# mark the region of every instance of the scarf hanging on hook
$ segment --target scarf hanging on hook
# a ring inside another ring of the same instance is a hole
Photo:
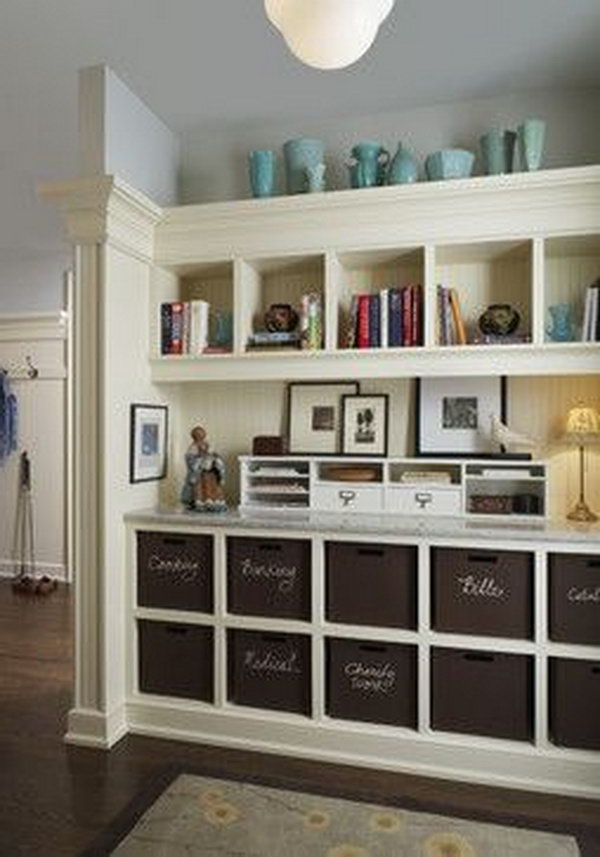
[[[18,405],[17,398],[11,388],[7,372],[4,370],[0,370],[0,464],[1,466],[11,453],[16,451],[18,446]]]

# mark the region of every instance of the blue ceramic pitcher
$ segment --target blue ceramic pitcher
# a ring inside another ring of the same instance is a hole
[[[561,303],[547,307],[551,322],[546,328],[546,334],[553,342],[566,342],[574,340],[574,334],[572,314],[572,308],[570,304],[566,303]]]
[[[389,160],[389,152],[378,143],[373,141],[367,141],[356,144],[351,151],[352,156],[347,165],[350,171],[351,187],[361,188],[375,186],[383,183],[387,164]]]

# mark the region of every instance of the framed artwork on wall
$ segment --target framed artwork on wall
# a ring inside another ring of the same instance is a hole
[[[346,455],[367,456],[386,456],[388,449],[388,402],[389,398],[387,394],[359,395],[350,396],[346,395],[342,397],[342,453]]]
[[[163,405],[132,404],[130,411],[130,483],[135,483],[160,480],[166,476],[167,468],[168,408]]]
[[[342,397],[346,395],[357,395],[360,387],[357,382],[300,382],[288,384],[288,453],[312,455],[334,455],[340,452]]]
[[[506,381],[504,377],[483,376],[479,377],[447,377],[418,379],[416,390],[416,454],[420,456],[439,457],[491,457],[498,453],[492,438],[492,416],[506,422]]]

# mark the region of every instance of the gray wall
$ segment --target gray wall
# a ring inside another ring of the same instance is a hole
[[[545,118],[548,128],[544,166],[549,168],[600,163],[600,87],[556,93],[549,91],[446,104],[400,112],[363,116],[335,116],[327,120],[304,117],[274,125],[232,126],[224,132],[207,132],[200,129],[186,133],[182,139],[182,175],[180,195],[183,202],[200,202],[210,200],[235,199],[249,196],[246,161],[248,151],[255,148],[270,148],[279,150],[284,140],[298,136],[316,137],[326,142],[328,154],[328,188],[347,188],[347,174],[343,162],[353,143],[363,139],[378,139],[394,151],[398,141],[409,147],[421,162],[428,153],[441,148],[462,147],[477,151],[479,136],[492,125],[513,128],[527,117]],[[279,168],[280,188],[283,183],[283,166],[280,155]],[[481,171],[477,161],[476,171]]]

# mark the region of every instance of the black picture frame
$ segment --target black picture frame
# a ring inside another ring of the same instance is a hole
[[[415,410],[415,456],[429,458],[519,459],[530,456],[516,454],[504,453],[490,449],[486,451],[476,447],[470,449],[432,448],[431,433],[426,443],[427,419],[431,417],[431,405],[426,411],[425,406],[429,392],[433,389],[437,396],[442,385],[446,394],[459,392],[462,386],[465,392],[472,396],[475,389],[485,390],[486,388],[492,393],[499,418],[504,423],[507,418],[507,380],[505,376],[490,376],[472,377],[458,377],[428,378],[416,379]]]
[[[341,418],[342,396],[347,395],[356,395],[360,393],[359,383],[355,381],[308,381],[306,382],[290,382],[287,387],[286,430],[288,445],[288,454],[303,455],[334,456],[340,454],[341,432]],[[322,417],[324,429],[315,428],[315,421],[321,417],[316,411],[320,406],[323,410]],[[323,396],[321,405],[319,394],[320,390]],[[333,407],[334,413],[330,414]],[[323,436],[319,437],[322,430]]]
[[[130,405],[130,437],[129,480],[130,484],[163,480],[167,474],[167,454],[169,421],[168,406],[164,405],[135,403]]]
[[[357,394],[342,396],[341,429],[341,451],[344,456],[355,457],[386,457],[388,453],[389,435],[389,394]],[[352,406],[362,404],[366,407],[368,402],[378,400],[382,406],[383,427],[381,432],[380,443],[375,442],[378,438],[374,438],[373,443],[379,451],[374,452],[369,450],[367,446],[361,450],[357,441],[353,443],[349,433],[348,418],[351,414]]]

